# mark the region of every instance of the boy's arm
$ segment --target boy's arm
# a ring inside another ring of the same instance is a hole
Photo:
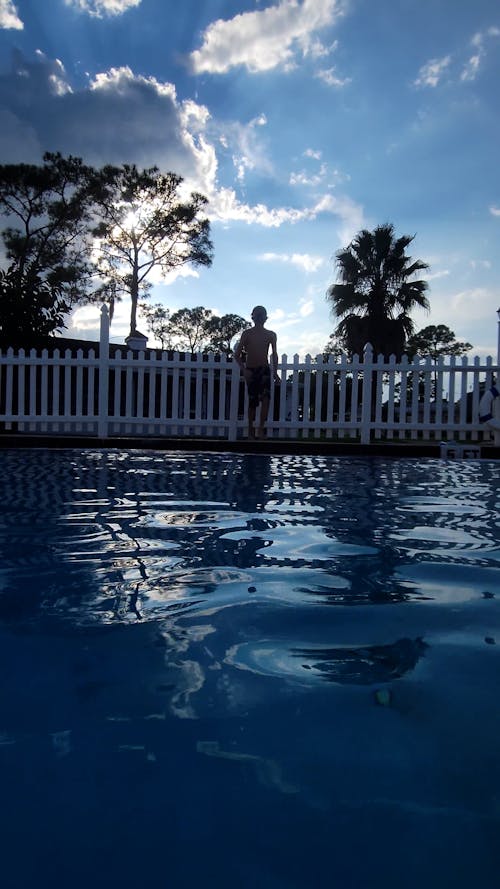
[[[275,382],[280,383],[280,378],[277,372],[278,361],[277,344],[277,338],[276,334],[272,331],[271,340],[271,358],[270,362]]]
[[[244,331],[241,337],[234,350],[233,356],[235,360],[243,371],[245,364],[242,358],[242,354],[245,348],[245,342],[246,340],[245,333]]]

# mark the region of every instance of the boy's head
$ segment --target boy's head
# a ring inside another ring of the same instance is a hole
[[[264,306],[255,306],[252,312],[251,317],[255,324],[256,323],[264,324],[267,319],[267,312]]]

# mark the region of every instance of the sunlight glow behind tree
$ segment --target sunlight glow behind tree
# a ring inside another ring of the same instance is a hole
[[[107,299],[112,313],[115,301],[126,295],[131,297],[130,335],[136,334],[138,298],[147,296],[151,285],[147,278],[155,267],[163,277],[186,264],[211,266],[213,252],[209,221],[201,215],[208,201],[203,195],[193,192],[187,201],[180,197],[182,178],[171,172],[162,174],[156,166],[140,171],[134,164],[120,167],[106,166],[98,174],[100,223],[92,230],[98,242],[97,251],[97,269],[103,283],[95,299]]]

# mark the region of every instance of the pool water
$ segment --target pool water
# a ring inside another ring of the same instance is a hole
[[[499,871],[500,789],[500,463],[486,462],[87,450],[1,451],[0,677],[1,883],[3,889],[50,886],[275,889],[497,888]]]

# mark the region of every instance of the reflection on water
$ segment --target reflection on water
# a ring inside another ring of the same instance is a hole
[[[393,679],[414,669],[427,643],[420,639],[427,622],[423,614],[407,637],[388,629],[391,621],[361,620],[351,610],[384,605],[464,603],[477,600],[498,587],[498,465],[255,455],[89,452],[3,452],[2,500],[5,505],[0,529],[3,553],[1,580],[0,617],[5,621],[54,621],[81,627],[154,622],[164,645],[166,666],[173,675],[172,713],[192,717],[203,707],[208,675],[228,663],[241,670],[302,681],[306,670],[335,682],[373,683]],[[332,606],[350,608],[351,619],[340,621]]]
[[[499,464],[286,456],[101,451],[2,451],[0,541],[0,634],[4,652],[0,755],[40,757],[40,793],[52,800],[55,779],[43,756],[88,769],[86,780],[74,778],[86,825],[89,808],[101,813],[99,793],[113,794],[113,812],[131,805],[121,778],[122,770],[139,796],[149,779],[143,769],[157,769],[154,787],[171,788],[170,806],[192,827],[171,846],[180,849],[177,885],[198,885],[178,878],[190,857],[192,834],[211,859],[206,825],[223,816],[204,801],[220,796],[250,832],[273,812],[273,831],[280,822],[279,798],[287,801],[286,836],[291,818],[297,844],[311,811],[340,820],[316,824],[318,856],[339,833],[346,845],[356,830],[368,845],[385,842],[382,834],[359,821],[366,804],[396,831],[402,817],[412,838],[418,812],[433,823],[444,811],[456,834],[465,817],[488,874],[491,863],[483,849],[482,819],[499,817],[498,795],[490,776],[499,772],[493,741],[500,726],[475,726],[493,713],[492,685],[499,648]],[[323,885],[296,861],[285,879],[267,882],[267,867],[254,855],[224,883],[213,870],[213,885],[270,886]],[[400,868],[385,885],[421,885],[416,863],[414,884],[405,870],[409,848],[403,841]],[[164,818],[163,799],[147,828],[163,850],[156,826]],[[353,885],[374,885],[367,871]],[[245,854],[226,820],[233,847]],[[373,707],[374,695],[388,706]],[[13,782],[11,806],[19,799]],[[345,872],[338,885],[351,886]]]
[[[419,638],[413,640],[404,638],[390,645],[364,647],[352,649],[292,649],[293,656],[301,659],[303,669],[318,671],[322,677],[330,681],[363,684],[375,682],[386,682],[401,677],[408,671],[413,670],[428,646]]]
[[[4,452],[0,494],[5,505],[0,527],[2,550],[0,616],[6,621],[50,616],[82,625],[169,618],[188,611],[264,605],[279,610],[412,602],[466,601],[495,588],[500,552],[498,537],[498,470],[497,465],[311,457],[100,452]]]

